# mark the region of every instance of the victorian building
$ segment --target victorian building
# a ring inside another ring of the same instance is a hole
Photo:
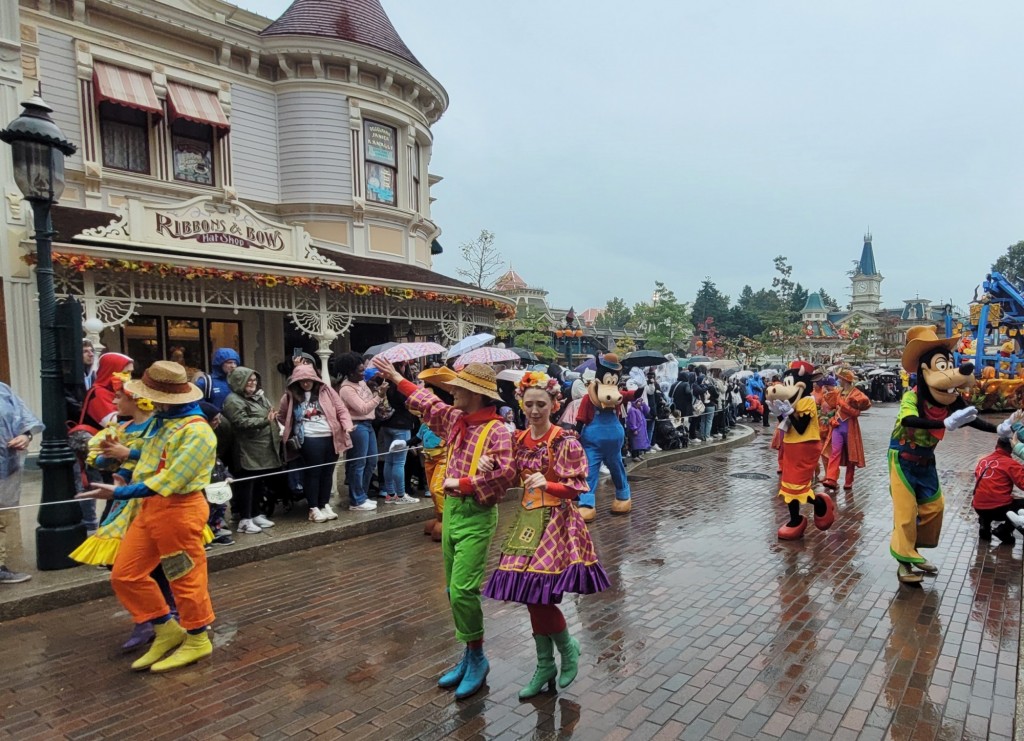
[[[403,42],[378,0],[297,0],[275,21],[218,0],[11,0],[0,5],[0,115],[11,121],[18,113],[18,104],[39,88],[65,135],[79,146],[66,163],[68,187],[53,214],[58,291],[82,302],[86,335],[109,349],[127,353],[140,365],[174,356],[197,368],[207,368],[213,347],[232,346],[254,367],[270,370],[298,346],[326,360],[332,353],[394,339],[419,338],[451,343],[515,310],[509,299],[433,272],[440,228],[431,218],[432,187],[442,179],[429,171],[433,141],[431,127],[448,108],[447,92]],[[30,399],[38,385],[38,342],[29,211],[13,182],[8,151],[3,154],[5,228],[0,249],[3,278],[0,299],[8,323],[0,337],[0,373]]]

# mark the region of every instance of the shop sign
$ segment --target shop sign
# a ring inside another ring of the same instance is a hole
[[[113,243],[126,247],[150,248],[203,254],[208,257],[244,257],[247,261],[280,263],[289,262],[336,267],[331,261],[319,254],[310,242],[310,236],[301,226],[284,224],[270,220],[237,201],[214,201],[210,196],[202,196],[181,203],[167,204],[148,202],[138,198],[128,197],[126,205],[119,210],[119,218],[108,226],[85,230],[77,237],[84,240]]]

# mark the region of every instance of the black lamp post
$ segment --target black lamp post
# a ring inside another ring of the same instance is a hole
[[[0,133],[0,140],[11,145],[15,181],[32,208],[37,249],[36,273],[39,307],[43,420],[45,425],[38,462],[42,472],[42,504],[70,499],[75,495],[74,474],[74,457],[68,445],[62,374],[59,366],[56,318],[57,309],[51,248],[53,234],[50,209],[63,193],[65,185],[64,158],[77,150],[49,117],[52,109],[37,95],[22,104],[24,111]],[[37,567],[41,570],[54,570],[78,565],[66,556],[85,539],[85,532],[79,502],[40,506],[36,534]]]

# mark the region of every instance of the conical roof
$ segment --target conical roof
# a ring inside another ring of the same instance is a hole
[[[495,281],[493,289],[497,291],[511,291],[527,289],[529,284],[510,266],[509,270]]]
[[[379,0],[295,0],[281,16],[261,32],[260,36],[299,35],[322,37],[364,45],[392,54],[423,69],[422,65],[412,53],[398,34],[384,10]]]
[[[803,307],[802,312],[822,312],[826,310],[819,293],[817,291],[809,294],[804,307]]]
[[[874,260],[871,233],[865,235],[861,258],[858,264],[858,269],[860,274],[868,276],[872,276],[877,275],[877,271]]]

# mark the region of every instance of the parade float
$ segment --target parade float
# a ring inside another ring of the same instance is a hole
[[[968,321],[955,324],[951,315],[947,311],[945,335],[961,334],[961,338],[954,352],[956,362],[973,361],[976,381],[969,393],[969,402],[982,411],[1003,411],[1024,407],[1024,293],[1005,276],[997,272],[988,274],[971,304]]]

